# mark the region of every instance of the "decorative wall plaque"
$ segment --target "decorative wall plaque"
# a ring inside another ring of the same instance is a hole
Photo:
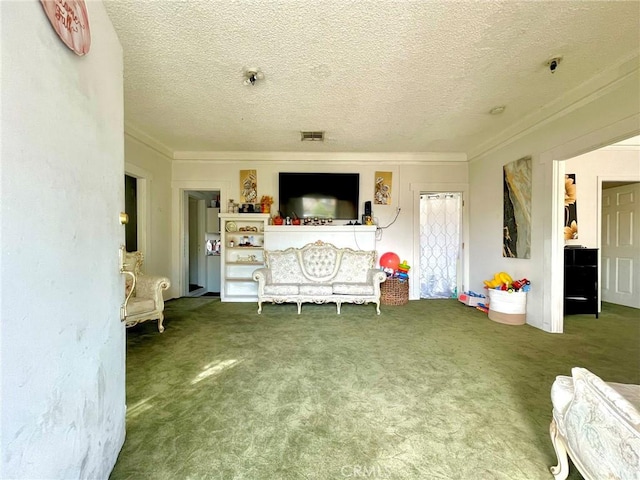
[[[65,44],[78,55],[83,56],[89,52],[91,43],[91,38],[88,14],[84,0],[40,0],[44,10],[51,24],[58,35]]]

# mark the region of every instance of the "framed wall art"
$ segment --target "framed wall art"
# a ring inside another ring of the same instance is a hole
[[[258,202],[257,190],[257,170],[240,170],[240,202],[248,204],[254,204]]]
[[[384,172],[376,171],[375,174],[374,197],[374,204],[381,205],[391,205],[392,178],[392,172]]]
[[[564,224],[564,241],[578,239],[577,208],[577,199],[576,178],[575,174],[566,174],[565,177]]]

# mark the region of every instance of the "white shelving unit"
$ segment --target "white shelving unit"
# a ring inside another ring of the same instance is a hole
[[[222,250],[221,261],[221,302],[246,302],[257,301],[257,283],[252,278],[253,272],[264,265],[264,233],[270,214],[239,214],[219,213],[220,222]]]

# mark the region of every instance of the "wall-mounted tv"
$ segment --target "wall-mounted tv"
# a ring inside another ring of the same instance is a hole
[[[310,218],[346,220],[358,220],[359,192],[359,173],[305,173],[279,172],[279,211],[284,216],[291,216],[296,215],[301,218]]]

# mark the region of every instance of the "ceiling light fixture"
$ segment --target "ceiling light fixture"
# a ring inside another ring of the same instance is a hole
[[[498,106],[494,107],[489,110],[489,114],[493,115],[497,115],[501,114],[505,111],[506,107],[507,106],[501,105],[503,106]]]
[[[257,68],[247,68],[244,72],[245,78],[243,82],[244,85],[253,85],[257,82],[255,81],[264,79],[264,74]]]

